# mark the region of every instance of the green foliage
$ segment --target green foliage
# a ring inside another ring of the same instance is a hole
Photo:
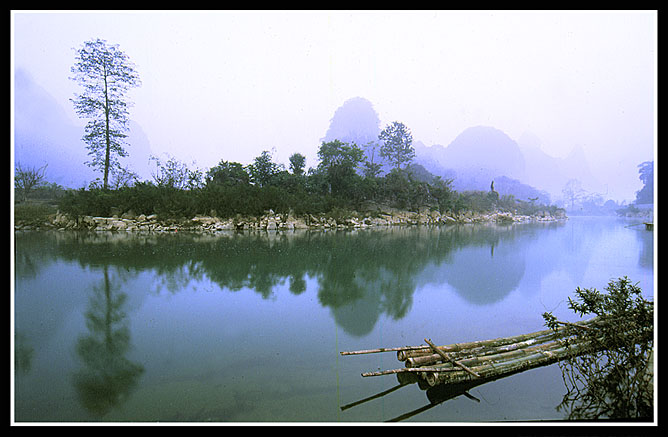
[[[282,164],[273,163],[270,152],[264,151],[248,166],[223,160],[205,172],[192,168],[172,157],[165,161],[152,157],[156,164],[153,182],[135,182],[133,186],[123,185],[111,190],[101,186],[69,192],[60,200],[61,211],[77,216],[85,215],[104,216],[131,211],[137,214],[157,214],[163,218],[182,218],[202,214],[230,218],[238,215],[257,216],[269,210],[279,213],[315,214],[357,210],[367,201],[415,211],[421,208],[457,213],[463,210],[490,211],[499,208],[515,211],[523,205],[511,196],[498,197],[498,193],[475,192],[457,193],[451,188],[452,180],[444,180],[431,174],[419,164],[411,164],[412,150],[410,133],[403,124],[395,122],[384,131],[386,155],[397,166],[384,176],[378,176],[380,167],[375,168],[358,145],[335,140],[322,143],[318,151],[319,165],[304,172],[305,157],[297,152],[290,156],[290,171],[285,170]],[[372,142],[366,146],[374,150],[379,145]],[[395,148],[392,156],[387,148],[393,144]]]
[[[171,188],[188,190],[201,187],[203,183],[203,174],[201,170],[195,169],[191,169],[184,163],[173,157],[169,157],[168,161],[162,162],[158,157],[152,156],[149,158],[156,163],[156,170],[153,174],[154,180],[158,186]]]
[[[382,171],[382,163],[375,161],[376,149],[379,148],[379,144],[374,141],[370,141],[363,146],[366,152],[367,157],[364,161],[364,170],[363,170],[365,178],[373,179],[378,177]]]
[[[212,185],[220,185],[231,186],[246,185],[250,183],[250,177],[249,175],[240,163],[221,160],[217,166],[211,168],[206,174],[205,182],[207,186]]]
[[[383,142],[380,150],[381,156],[387,160],[398,169],[409,164],[415,156],[415,151],[412,145],[413,138],[409,129],[402,123],[394,121],[380,132],[379,139]]]
[[[639,171],[639,177],[643,184],[643,188],[636,192],[636,198],[635,202],[639,204],[650,204],[654,203],[654,161],[647,161],[638,165]]]
[[[305,156],[299,153],[294,153],[289,157],[290,165],[290,170],[294,175],[299,176],[304,173],[304,169],[306,158]]]
[[[252,182],[261,187],[266,186],[270,183],[272,179],[280,170],[280,166],[272,161],[271,154],[265,150],[259,156],[255,158],[252,164],[248,168]]]
[[[364,160],[364,152],[355,144],[344,143],[338,140],[327,142],[323,142],[318,151],[318,156],[320,160],[319,170],[326,175],[327,182],[329,185],[329,192],[335,196],[353,196],[359,192],[359,186],[361,178],[356,171],[358,167]]]
[[[495,196],[490,196],[490,192],[482,191],[466,191],[461,194],[460,203],[464,209],[465,209],[480,213],[494,210],[496,198]]]
[[[27,202],[14,205],[14,217],[15,223],[19,223],[35,225],[40,225],[44,223],[48,220],[49,216],[56,213],[56,208],[48,204],[40,203]]]
[[[569,298],[569,308],[580,316],[596,316],[596,322],[591,329],[579,329],[566,324],[566,328],[577,335],[579,344],[589,344],[589,353],[572,357],[560,365],[568,391],[558,408],[568,410],[568,419],[589,419],[600,418],[623,419],[651,419],[653,412],[653,389],[648,369],[653,348],[654,326],[654,304],[642,296],[642,290],[626,277],[609,282],[606,288],[607,294],[593,288],[587,289],[576,288],[576,299]],[[543,316],[546,326],[555,329],[565,324],[547,311]]]
[[[407,172],[395,168],[386,175],[383,179],[382,190],[383,188],[382,196],[394,206],[401,209],[406,208],[410,205],[411,185]]]

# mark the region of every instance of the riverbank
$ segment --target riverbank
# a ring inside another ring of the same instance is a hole
[[[433,226],[484,223],[508,224],[532,222],[548,222],[568,219],[562,211],[554,215],[546,211],[540,211],[532,215],[523,215],[510,212],[496,211],[482,213],[467,211],[456,214],[442,214],[437,211],[424,210],[416,212],[399,210],[392,208],[380,208],[374,211],[362,213],[355,211],[333,214],[309,214],[298,216],[291,214],[277,214],[270,210],[258,217],[238,216],[231,218],[221,218],[213,216],[196,216],[191,218],[171,219],[161,219],[156,215],[136,215],[130,212],[110,217],[95,217],[91,216],[71,217],[58,211],[39,223],[17,220],[15,224],[15,230],[34,230],[38,229],[75,230],[138,232],[176,232],[180,231],[199,232],[213,232],[235,230],[289,231],[304,229],[356,229],[395,226]]]

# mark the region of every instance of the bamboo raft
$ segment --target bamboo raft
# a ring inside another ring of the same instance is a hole
[[[369,377],[395,374],[401,383],[415,380],[421,387],[426,388],[444,384],[482,383],[527,370],[547,365],[591,351],[591,345],[578,339],[567,327],[572,326],[583,330],[590,329],[597,322],[596,318],[573,323],[559,322],[562,326],[556,330],[548,329],[516,336],[438,346],[425,337],[425,345],[385,348],[340,352],[341,355],[356,355],[387,352],[395,352],[399,361],[405,363],[405,367],[401,368],[361,373],[362,377]]]

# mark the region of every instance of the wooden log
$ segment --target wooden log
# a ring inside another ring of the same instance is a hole
[[[546,334],[514,343],[497,346],[482,346],[457,352],[450,353],[451,358],[458,360],[462,360],[474,356],[480,356],[519,349],[546,342],[557,338],[561,338],[564,334],[545,331]],[[408,357],[405,361],[405,367],[416,367],[433,364],[439,362],[441,358],[440,354],[432,353],[433,354]]]
[[[579,354],[589,352],[591,345],[583,343],[574,345],[557,347],[541,350],[537,350],[502,361],[492,361],[485,364],[474,366],[470,369],[481,375],[480,379],[496,379],[526,370],[551,364]],[[444,383],[459,383],[473,380],[469,373],[460,370],[449,372],[429,372],[423,376],[427,383],[432,386]]]
[[[550,334],[560,333],[566,335],[566,328],[565,326],[556,330],[551,329],[547,329],[525,334],[507,337],[501,337],[493,339],[472,341],[471,342],[455,343],[437,347],[447,353],[456,352],[481,347],[489,346],[494,347],[511,344]],[[403,354],[397,354],[400,361],[405,361],[407,358],[434,354],[430,346],[415,346],[417,347],[403,348]],[[597,322],[597,317],[593,317],[595,318],[571,323],[577,326],[585,326]]]
[[[575,327],[581,329],[589,330],[593,328],[592,327],[581,324],[572,323],[570,322],[556,321],[556,323],[561,325],[564,326],[570,326]]]
[[[568,346],[564,345],[562,339],[551,342],[530,347],[485,356],[473,357],[460,363],[473,372],[479,375],[478,379],[496,379],[522,370],[549,364],[569,357],[590,350],[590,344],[584,343],[574,343]],[[428,386],[432,386],[443,383],[458,383],[472,381],[470,372],[469,372],[449,361],[448,362],[429,367],[405,368],[363,373],[363,377],[393,374],[414,374],[426,382]]]
[[[476,368],[494,363],[501,363],[520,357],[538,352],[544,352],[564,347],[563,343],[557,341],[526,348],[492,354],[472,357],[457,362],[471,368],[475,371]],[[430,367],[424,367],[411,368],[417,370],[431,371],[436,368],[442,368],[447,369],[461,371],[455,367],[452,363],[444,363],[442,364],[435,364]]]
[[[454,364],[463,369],[467,372],[476,377],[480,377],[480,375],[470,369],[465,365],[459,362],[452,359],[444,352],[439,349],[429,340],[425,338],[425,342],[437,353],[446,361],[450,361]]]
[[[424,367],[402,368],[392,369],[370,372],[364,372],[360,375],[363,377],[369,377],[386,375],[390,374],[407,373],[413,373],[436,372],[444,372],[459,371],[459,368],[450,366],[451,367],[441,366],[433,366],[429,367]]]
[[[376,353],[387,352],[399,351],[403,351],[418,350],[423,349],[427,346],[408,346],[400,347],[380,348],[363,350],[351,351],[341,351],[340,354],[343,355],[356,355]]]

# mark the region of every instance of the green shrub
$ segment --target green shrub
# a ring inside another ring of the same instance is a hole
[[[643,290],[625,277],[608,283],[605,294],[595,289],[576,289],[576,299],[569,298],[569,308],[580,316],[595,315],[598,321],[588,329],[580,329],[566,323],[566,329],[578,337],[578,342],[590,345],[590,352],[572,357],[559,364],[567,390],[558,409],[568,410],[568,419],[636,419],[651,420],[653,413],[653,388],[648,370],[653,349],[654,327],[654,306],[652,301],[646,300],[641,294]],[[555,329],[565,324],[547,311],[543,316],[548,327]]]

